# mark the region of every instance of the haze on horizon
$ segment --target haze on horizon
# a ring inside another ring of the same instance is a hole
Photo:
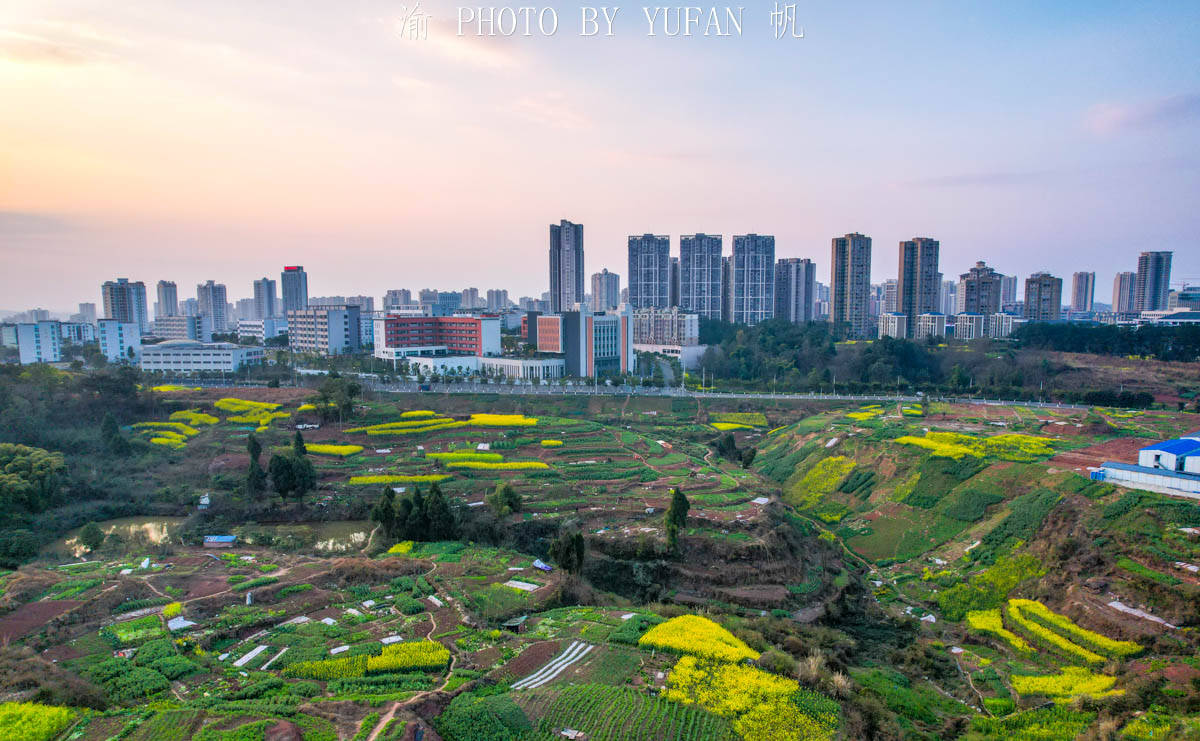
[[[547,289],[547,224],[566,218],[584,224],[588,274],[605,267],[625,278],[625,236],[647,232],[677,235],[699,231],[725,234],[774,233],[779,257],[811,257],[827,281],[830,237],[857,230],[874,238],[874,281],[896,276],[896,242],[917,235],[941,240],[943,273],[954,277],[980,258],[1009,273],[1097,271],[1097,300],[1108,301],[1113,272],[1134,269],[1141,250],[1174,250],[1173,283],[1200,282],[1200,38],[1200,3],[1184,2],[799,3],[805,39],[772,39],[768,3],[748,4],[743,38],[647,38],[632,5],[615,38],[579,38],[576,4],[554,3],[564,22],[555,38],[455,38],[455,5],[435,0],[421,2],[434,21],[427,41],[402,40],[394,27],[404,4],[382,0],[267,4],[134,0],[109,6],[76,0],[8,0],[0,15],[0,308],[72,310],[78,301],[99,301],[99,284],[106,279],[175,280],[183,297],[208,278],[228,285],[230,300],[250,295],[251,281],[293,263],[307,267],[312,295],[370,294],[393,288],[508,288],[513,299]]]

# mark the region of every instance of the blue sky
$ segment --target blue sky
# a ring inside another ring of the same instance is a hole
[[[402,2],[268,3],[133,1],[118,3],[16,0],[0,12],[0,230],[0,309],[64,308],[97,298],[100,281],[117,276],[190,285],[211,278],[228,284],[231,298],[249,295],[251,280],[296,262],[307,266],[313,294],[380,294],[388,288],[508,288],[514,297],[546,290],[547,224],[565,217],[585,224],[588,273],[606,267],[624,276],[625,236],[640,233],[724,233],[775,233],[778,256],[811,257],[827,277],[830,237],[857,230],[874,238],[874,279],[895,276],[897,241],[917,235],[941,239],[943,273],[954,276],[981,258],[1008,273],[1097,271],[1098,299],[1107,300],[1114,271],[1134,269],[1141,249],[1175,250],[1174,282],[1199,282],[1200,108],[1200,3],[872,2],[798,3],[805,38],[774,40],[767,20],[773,3],[748,3],[742,38],[647,38],[639,6],[622,6],[614,38],[580,38],[577,4],[558,3],[561,27],[555,38],[484,39],[454,36],[455,3],[422,2],[433,21],[428,41],[401,40],[394,30]]]

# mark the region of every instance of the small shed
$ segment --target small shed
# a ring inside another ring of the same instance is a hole
[[[203,546],[206,548],[229,548],[233,547],[237,536],[231,535],[206,535],[203,539]]]
[[[513,618],[502,623],[502,627],[506,630],[516,633],[524,633],[526,629],[526,623],[528,619],[528,615],[521,615],[523,616]]]
[[[199,499],[197,507],[198,510],[206,510],[210,508],[211,504],[211,499],[210,495],[206,493],[202,495]]]

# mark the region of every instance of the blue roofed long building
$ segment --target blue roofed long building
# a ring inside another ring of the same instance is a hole
[[[1091,475],[1095,479],[1135,488],[1200,499],[1200,430],[1185,437],[1165,441],[1142,448],[1139,452],[1137,464],[1118,462],[1106,462]]]

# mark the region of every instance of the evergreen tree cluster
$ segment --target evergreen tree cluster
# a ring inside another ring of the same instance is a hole
[[[577,575],[581,573],[586,553],[586,543],[581,530],[563,529],[551,544],[550,549],[550,557],[565,571],[571,575]]]
[[[398,541],[408,540],[426,542],[454,540],[458,532],[458,523],[446,497],[435,482],[431,487],[428,495],[424,495],[417,486],[411,493],[399,497],[391,487],[386,487],[371,513],[370,518],[379,524],[387,538]]]

